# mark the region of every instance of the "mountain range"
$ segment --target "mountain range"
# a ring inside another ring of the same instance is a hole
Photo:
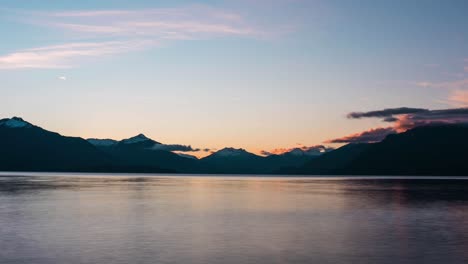
[[[18,117],[0,119],[0,171],[52,171],[89,172],[134,172],[157,173],[205,173],[228,174],[279,174],[302,175],[413,175],[468,175],[468,127],[463,125],[443,125],[418,127],[399,134],[388,135],[383,141],[376,143],[349,144],[337,149],[312,155],[299,148],[279,155],[258,156],[243,149],[225,148],[200,159],[187,154],[171,151],[170,146],[151,139],[142,134],[119,141],[111,139],[87,139],[63,136],[34,125]]]
[[[295,174],[350,175],[415,175],[438,176],[442,175],[461,176],[468,176],[468,125],[433,125],[417,127],[402,133],[388,135],[382,142],[367,144],[349,144],[307,162],[301,166],[293,168],[283,168],[279,173]]]

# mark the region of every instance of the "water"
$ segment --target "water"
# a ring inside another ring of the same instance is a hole
[[[0,178],[0,263],[224,263],[457,263],[468,263],[468,179],[435,179],[313,178],[292,178],[173,176],[107,175],[53,174],[41,174],[34,176],[8,176],[4,173]]]

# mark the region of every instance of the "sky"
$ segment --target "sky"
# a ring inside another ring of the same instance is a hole
[[[317,145],[338,146],[363,133],[385,135],[408,127],[407,121],[436,116],[439,121],[442,112],[435,111],[468,107],[468,1],[344,1],[280,0],[191,1],[98,0],[92,1],[60,0],[0,0],[0,92],[1,96],[0,117],[19,116],[32,123],[67,136],[122,139],[142,133],[154,140],[168,144],[182,144],[212,151],[226,147],[244,148],[254,153],[277,152],[299,146],[304,148]],[[365,113],[384,109],[393,110],[382,115],[371,114],[355,117],[349,113]],[[200,151],[194,155],[203,156],[210,153]],[[403,107],[410,109],[394,112]]]

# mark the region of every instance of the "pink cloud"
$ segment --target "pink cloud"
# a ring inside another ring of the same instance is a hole
[[[468,124],[468,107],[434,110],[403,107],[399,108],[392,108],[374,111],[362,112],[355,112],[348,114],[348,117],[355,118],[381,118],[383,121],[393,123],[393,127],[377,128],[368,130],[343,137],[329,140],[324,143],[357,143],[366,142],[368,143],[381,141],[390,134],[403,132],[419,126],[449,124]],[[465,104],[466,105],[468,101],[468,91],[461,91],[453,94],[453,99]]]
[[[0,69],[42,68],[66,68],[75,66],[76,60],[88,57],[96,57],[126,52],[144,48],[144,47],[156,44],[152,41],[106,41],[108,42],[71,43],[34,48],[17,51],[0,57]]]
[[[391,127],[387,127],[385,128],[377,128],[353,134],[339,138],[328,140],[324,143],[369,143],[378,142],[382,140],[387,136],[391,134],[397,133],[396,132],[395,128]]]
[[[69,11],[48,13],[46,12],[37,12],[29,19],[36,24],[59,28],[75,32],[88,34],[93,33],[102,37],[107,35],[128,37],[135,36],[139,37],[146,36],[163,39],[171,38],[174,34],[179,35],[187,35],[191,38],[202,38],[206,35],[255,35],[260,32],[252,26],[248,24],[242,16],[236,13],[206,6],[196,5],[177,8],[143,9],[139,10],[100,10],[78,11]]]
[[[454,90],[456,91],[452,91],[449,97],[449,102],[454,105],[460,107],[468,107],[468,90]]]
[[[395,123],[395,129],[399,132],[403,132],[410,129],[420,126],[430,125],[451,124],[464,124],[468,123],[468,108],[456,108],[452,109],[432,110],[426,112],[404,115],[400,116]]]
[[[246,36],[251,37],[257,35],[261,32],[248,24],[242,16],[237,13],[201,5],[194,5],[176,8],[169,8],[130,10],[96,10],[52,12],[20,12],[16,11],[16,15],[23,17],[23,21],[32,24],[62,30],[64,34],[69,33],[73,36],[74,42],[57,45],[15,51],[8,54],[0,55],[0,69],[45,68],[63,68],[72,67],[80,63],[85,57],[98,57],[113,54],[117,54],[156,46],[164,42],[198,39],[208,39],[226,36]],[[93,38],[93,42],[75,42],[80,39],[87,39]]]
[[[458,80],[443,82],[420,82],[416,83],[418,86],[423,87],[433,88],[452,89],[468,89],[468,79],[460,79],[462,80]]]

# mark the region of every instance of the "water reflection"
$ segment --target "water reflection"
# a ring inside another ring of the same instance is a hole
[[[396,263],[466,263],[468,258],[468,180],[416,179],[284,178],[228,177],[151,177],[135,176],[44,175],[40,176],[0,176],[0,263]]]

